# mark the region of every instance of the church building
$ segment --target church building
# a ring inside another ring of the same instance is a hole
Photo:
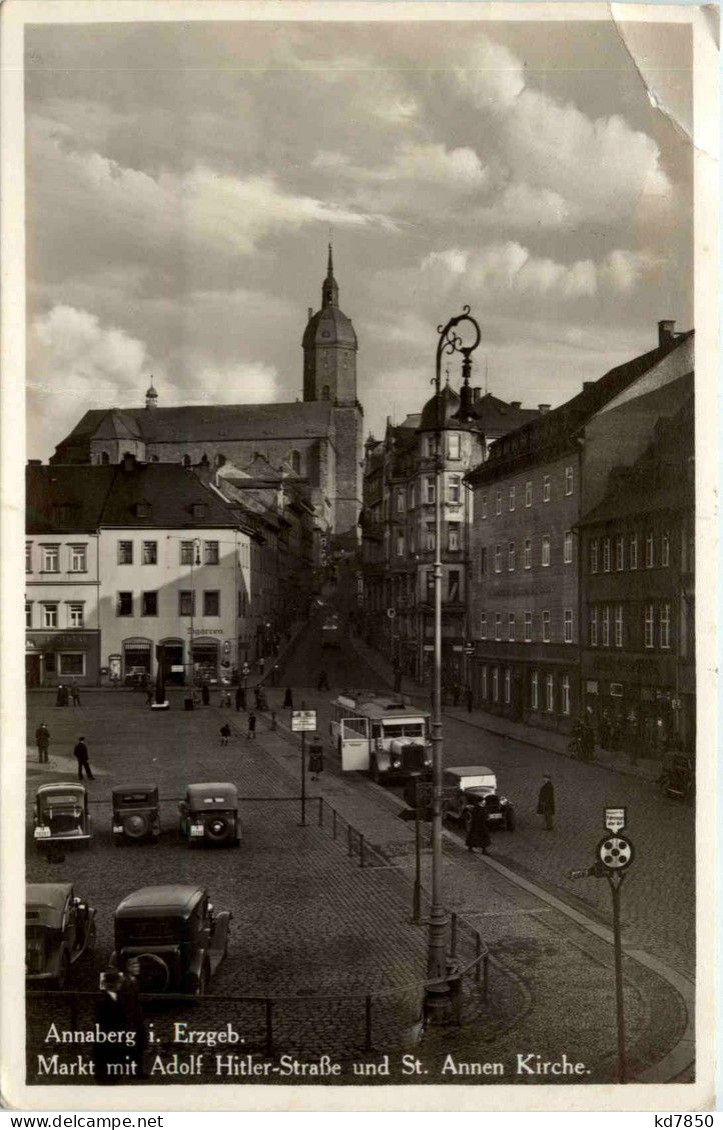
[[[331,244],[323,287],[321,307],[315,314],[311,308],[303,337],[303,402],[159,407],[159,396],[151,381],[143,408],[111,408],[89,410],[56,449],[50,464],[117,464],[129,453],[140,463],[179,463],[191,469],[206,471],[231,463],[242,469],[261,458],[307,487],[320,537],[332,536],[335,543],[357,543],[362,491],[362,442],[363,410],[357,397],[356,357],[359,344],[351,321],[339,308],[339,290],[334,275]]]

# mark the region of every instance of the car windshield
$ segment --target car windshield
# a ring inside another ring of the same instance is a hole
[[[54,794],[40,798],[41,804],[47,808],[63,805],[67,805],[80,806],[81,800],[79,796],[71,794]]]
[[[152,799],[148,793],[142,792],[135,793],[126,793],[116,797],[116,802],[124,804],[138,804],[150,802]]]
[[[174,938],[183,931],[183,920],[178,918],[150,917],[146,919],[138,919],[128,922],[124,920],[121,933],[129,939],[145,940],[150,939],[163,939]]]

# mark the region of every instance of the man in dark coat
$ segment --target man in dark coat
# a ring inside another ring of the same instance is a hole
[[[246,695],[245,688],[239,685],[236,689],[235,698],[235,707],[237,712],[244,710],[246,710]]]
[[[248,722],[247,739],[255,739],[256,727],[256,716],[253,711],[249,713]]]
[[[48,754],[50,734],[45,722],[41,722],[36,731],[36,743],[38,751],[38,760],[40,764],[48,763],[49,759]]]
[[[204,706],[208,706],[210,701],[210,696],[208,684],[204,682],[201,689],[202,698],[202,702]]]
[[[471,808],[471,816],[466,841],[467,850],[471,852],[477,847],[481,848],[483,854],[488,854],[487,850],[491,842],[488,826],[487,812],[484,803],[478,803]]]
[[[555,797],[554,788],[549,774],[543,775],[543,783],[538,798],[537,813],[544,817],[546,830],[553,831],[555,826]]]
[[[80,736],[74,748],[74,755],[78,763],[78,779],[82,780],[84,770],[89,780],[94,779],[89,763],[89,758],[88,749],[83,736]]]
[[[283,708],[289,708],[293,710],[293,693],[291,687],[287,687],[285,693],[283,704]]]
[[[103,990],[95,1012],[95,1019],[101,1032],[108,1036],[114,1034],[116,1039],[98,1041],[93,1048],[93,1058],[96,1081],[101,1084],[128,1083],[129,1076],[112,1069],[117,1065],[127,1066],[130,1062],[136,1065],[132,1078],[143,1078],[143,1056],[146,1044],[146,1030],[137,985],[135,978],[115,970],[109,970],[103,976]],[[119,1033],[123,1033],[123,1044],[119,1040]]]

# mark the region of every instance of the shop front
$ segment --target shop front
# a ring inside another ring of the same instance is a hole
[[[143,638],[130,638],[122,642],[122,678],[127,685],[150,681],[152,672],[152,640]]]
[[[73,632],[58,631],[54,632],[29,631],[26,635],[26,686],[30,688],[37,687],[52,687],[60,684],[93,686],[99,684],[100,666],[100,637],[98,631],[84,630]]]
[[[604,748],[623,750],[640,757],[659,757],[665,750],[675,748],[680,742],[677,714],[678,700],[675,694],[673,661],[667,657],[636,658],[621,656],[597,656],[587,653],[583,659],[582,687],[587,716],[596,731],[597,739]]]
[[[220,678],[219,662],[220,658],[220,641],[214,637],[205,636],[194,636],[191,647],[193,674],[193,681],[197,684],[209,683],[214,684],[218,682]]]

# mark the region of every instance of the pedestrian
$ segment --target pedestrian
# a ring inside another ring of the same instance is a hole
[[[256,717],[255,712],[251,711],[248,717],[248,722],[247,739],[255,739],[256,723]]]
[[[605,711],[600,722],[599,729],[599,738],[600,744],[603,749],[607,749],[610,743],[611,729],[607,712]]]
[[[221,746],[228,746],[228,740],[231,734],[231,730],[229,725],[227,722],[222,725],[220,729],[221,741]]]
[[[270,727],[271,732],[277,732],[277,725],[276,712],[272,710],[271,714]]]
[[[241,686],[237,686],[235,694],[235,708],[237,712],[246,710],[246,700],[245,689]]]
[[[72,702],[73,706],[80,706],[80,698],[79,689],[77,685],[73,683],[71,690]]]
[[[64,698],[64,688],[62,684],[59,684],[57,690],[56,702],[56,706],[59,707],[66,705]]]
[[[38,753],[38,760],[40,764],[48,763],[49,759],[48,754],[50,734],[45,722],[41,722],[37,729],[35,734]]]
[[[318,734],[314,734],[309,747],[309,769],[312,780],[318,781],[320,772],[323,772],[323,747]]]
[[[546,830],[550,831],[554,830],[555,824],[555,793],[551,778],[549,774],[543,774],[543,784],[539,793],[537,809],[537,813],[544,817]]]
[[[122,1083],[127,1077],[128,1064],[134,1063],[133,1078],[143,1078],[143,1060],[147,1037],[137,982],[134,976],[112,968],[101,975],[102,992],[95,1011],[95,1022],[98,1030],[106,1038],[96,1040],[93,1045],[92,1054],[95,1081],[101,1084]],[[118,1039],[122,1032],[124,1039],[123,1049],[119,1048]],[[128,962],[128,969],[135,968],[136,963],[132,960]]]
[[[475,848],[481,848],[482,854],[487,855],[487,850],[491,842],[489,831],[486,805],[482,802],[472,806],[466,841],[467,850],[473,852]]]
[[[94,777],[89,764],[89,758],[88,749],[85,741],[84,736],[80,736],[74,748],[74,755],[78,764],[78,779],[82,780],[84,770],[88,779],[93,780]]]
[[[146,705],[150,705],[154,700],[154,694],[155,696],[154,688],[149,684],[146,689]]]
[[[272,668],[271,675],[271,682],[274,687],[278,686],[279,674],[279,667],[278,663],[275,663]]]
[[[317,685],[317,690],[321,691],[324,690],[330,690],[329,686],[327,673],[325,669],[322,669],[319,674]]]
[[[208,684],[204,682],[201,689],[202,700],[203,706],[208,706],[210,701],[210,694]]]
[[[593,759],[595,747],[595,737],[594,730],[591,724],[585,723],[583,731],[583,745],[584,759],[587,763]]]
[[[453,706],[456,707],[459,705],[460,695],[460,689],[459,684],[455,682],[452,692],[453,696]]]
[[[401,693],[402,677],[402,668],[399,660],[396,660],[394,666],[394,676],[393,689],[394,693]]]
[[[468,713],[471,713],[473,708],[473,693],[471,685],[468,684],[466,688],[465,693],[467,709]]]
[[[263,657],[259,657],[257,661],[257,669],[260,676],[263,677],[265,668],[265,660]]]
[[[231,708],[231,696],[230,691],[228,687],[224,687],[222,691],[221,700],[221,706],[224,707]]]
[[[293,695],[291,687],[287,687],[285,693],[283,704],[283,708],[288,708],[293,710]]]

